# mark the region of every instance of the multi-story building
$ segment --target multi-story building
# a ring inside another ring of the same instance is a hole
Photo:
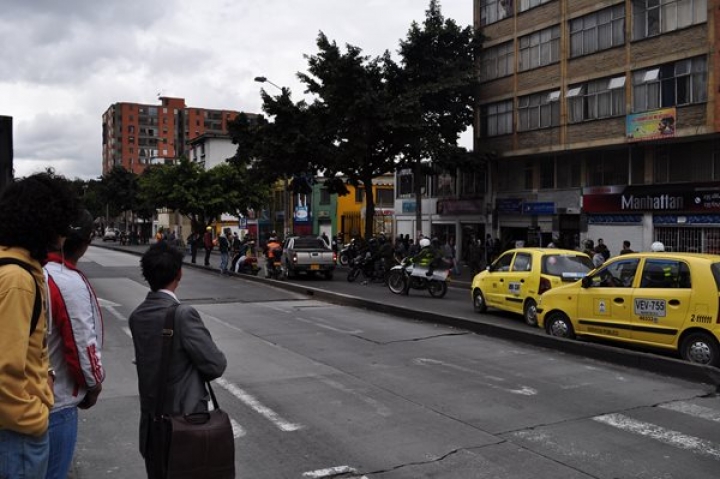
[[[492,189],[492,229],[506,245],[518,240],[545,245],[555,237],[564,246],[577,247],[582,240],[603,238],[615,254],[621,249],[623,239],[631,241],[634,250],[645,250],[657,239],[673,250],[720,253],[720,109],[718,99],[720,0],[474,0],[476,26],[486,37],[478,67],[481,84],[476,119],[476,150],[491,151],[497,155],[490,171]]]
[[[183,98],[160,97],[160,106],[156,105],[122,102],[111,105],[103,115],[103,175],[116,166],[122,166],[129,171],[140,173],[151,163],[171,163],[188,152],[191,140],[204,134],[220,134],[227,133],[227,125],[240,113],[236,111],[187,107]]]

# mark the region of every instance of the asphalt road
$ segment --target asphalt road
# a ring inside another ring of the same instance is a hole
[[[252,278],[230,278],[188,266],[178,293],[182,301],[193,304],[201,313],[212,334],[228,357],[229,367],[216,388],[221,406],[229,412],[235,424],[238,477],[263,479],[340,477],[400,478],[715,478],[720,464],[720,402],[711,383],[679,378],[670,365],[661,375],[639,366],[678,361],[599,345],[572,342],[573,346],[606,352],[606,358],[567,352],[510,315],[475,315],[466,288],[454,288],[440,301],[421,291],[403,299],[379,285],[348,284],[340,274],[331,282],[301,278],[291,283],[278,283]],[[103,302],[106,335],[103,362],[109,374],[97,407],[81,413],[81,426],[72,478],[144,478],[142,461],[137,450],[138,399],[132,348],[126,318],[148,291],[139,274],[138,256],[92,247],[81,264]],[[651,357],[628,367],[607,357]],[[462,328],[463,322],[477,324],[476,328]]]

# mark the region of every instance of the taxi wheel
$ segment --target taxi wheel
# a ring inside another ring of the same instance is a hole
[[[561,312],[554,312],[550,314],[546,320],[547,334],[557,337],[561,337],[571,339],[575,338],[574,330],[571,322],[565,314]]]
[[[538,323],[537,312],[537,305],[535,301],[529,298],[525,303],[523,310],[523,314],[525,321],[528,325],[533,327],[537,327]]]
[[[477,288],[473,295],[473,304],[475,312],[480,313],[484,313],[487,311],[487,307],[484,296],[481,290]]]
[[[680,352],[683,359],[694,363],[717,366],[720,362],[720,349],[716,340],[710,335],[703,333],[692,333],[685,338],[682,342]]]

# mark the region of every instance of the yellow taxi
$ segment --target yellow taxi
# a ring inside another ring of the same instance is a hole
[[[485,270],[474,276],[471,288],[471,295],[475,312],[484,313],[489,307],[522,314],[526,323],[532,326],[537,326],[537,316],[536,309],[539,297],[544,293],[567,282],[575,282],[584,276],[593,269],[592,261],[586,254],[577,251],[552,248],[519,248],[505,251]]]
[[[687,361],[720,366],[720,256],[703,254],[662,252],[658,253],[635,253],[612,258],[580,281],[545,293],[538,308],[539,325],[550,335],[569,338],[580,336],[610,339],[647,347],[659,348],[676,351]]]

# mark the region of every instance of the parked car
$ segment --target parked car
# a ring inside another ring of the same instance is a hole
[[[471,288],[471,296],[475,311],[482,313],[489,307],[522,314],[526,323],[532,326],[537,326],[536,308],[540,297],[543,293],[564,283],[577,281],[593,269],[592,259],[583,252],[553,248],[519,248],[507,251],[499,256],[486,270],[481,272],[474,277]]]
[[[109,228],[109,227],[105,229],[105,230],[102,238],[103,242],[111,240],[111,241],[115,241],[119,239],[120,237],[120,232],[118,229],[114,228]]]
[[[581,281],[550,291],[543,295],[538,311],[539,325],[551,335],[569,338],[580,336],[595,337],[675,351],[684,359],[692,362],[720,366],[720,256],[688,253],[634,253],[613,258]]]
[[[283,245],[282,261],[282,265],[286,277],[292,277],[299,273],[310,273],[323,274],[326,279],[332,279],[334,270],[336,265],[337,255],[320,236],[293,236],[286,239]]]

